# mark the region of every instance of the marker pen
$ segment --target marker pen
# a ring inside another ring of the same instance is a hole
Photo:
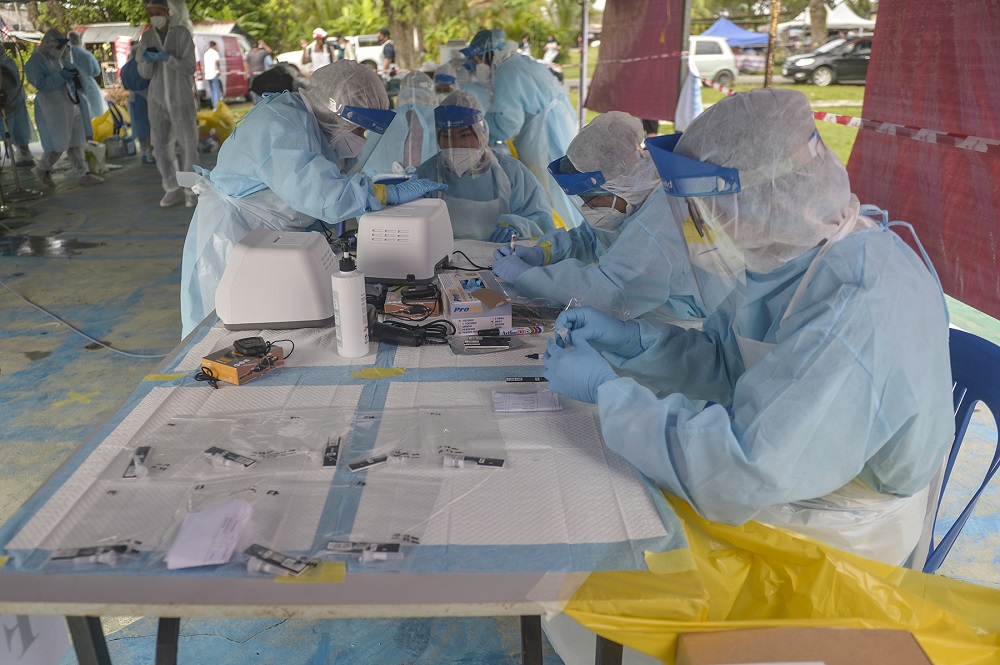
[[[524,376],[522,377],[506,377],[504,382],[547,382],[547,379],[545,377],[531,376]]]

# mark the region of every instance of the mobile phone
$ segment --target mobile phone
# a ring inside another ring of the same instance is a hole
[[[159,49],[156,47],[150,47],[146,49],[148,52],[157,53],[159,52]]]

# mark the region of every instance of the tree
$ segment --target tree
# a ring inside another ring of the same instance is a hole
[[[810,0],[809,5],[810,30],[811,34],[811,50],[817,50],[827,39],[826,16],[827,10],[823,0]]]

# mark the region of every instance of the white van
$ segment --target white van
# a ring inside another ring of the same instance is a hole
[[[738,74],[735,57],[725,38],[699,35],[690,37],[689,48],[690,58],[694,65],[700,77],[727,87],[732,85]]]
[[[350,36],[346,37],[348,43],[345,53],[345,58],[355,60],[376,70],[381,66],[383,45],[378,42],[377,35],[368,35]],[[309,76],[312,72],[312,63],[302,64],[302,49],[297,50],[280,53],[275,57],[279,62],[283,62],[293,65],[302,76]],[[336,47],[336,39],[329,36],[325,42],[332,47]]]
[[[207,32],[200,32],[197,23],[193,37],[197,62],[196,67],[195,80],[199,98],[203,106],[210,101],[203,74],[203,57],[210,41],[215,41],[220,55],[219,65],[223,86],[223,98],[229,99],[249,100],[249,75],[246,62],[246,57],[251,48],[248,40],[242,35],[234,33],[222,34],[214,34]]]

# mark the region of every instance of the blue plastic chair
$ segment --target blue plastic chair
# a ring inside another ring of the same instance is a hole
[[[950,356],[954,387],[953,392],[956,426],[955,438],[947,460],[938,501],[938,511],[976,404],[982,402],[990,409],[996,419],[1000,419],[1000,347],[988,341],[963,331],[950,329]],[[998,436],[997,446],[982,483],[956,521],[936,545],[932,539],[928,556],[923,568],[924,573],[933,573],[940,567],[972,512],[978,500],[1000,467],[1000,436]],[[935,526],[938,515],[936,511]]]

